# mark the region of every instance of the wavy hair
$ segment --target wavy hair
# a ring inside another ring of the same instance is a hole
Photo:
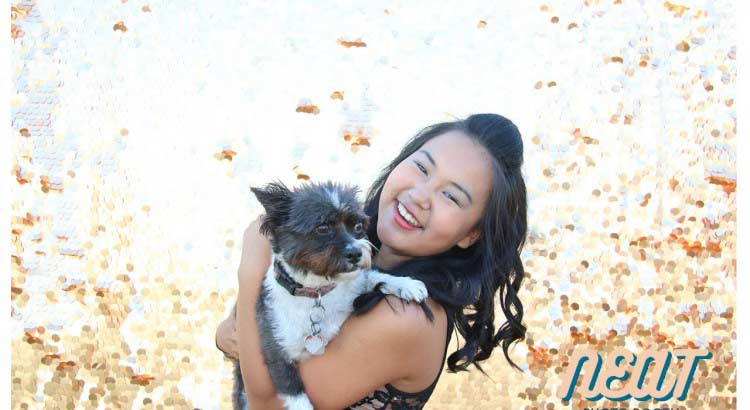
[[[465,249],[456,246],[440,254],[413,258],[385,271],[396,276],[410,276],[424,282],[431,297],[444,307],[466,343],[449,356],[447,361],[450,372],[467,371],[470,363],[486,374],[479,363],[489,358],[494,348],[501,345],[506,359],[516,369],[521,370],[509,357],[508,350],[511,344],[525,338],[526,327],[522,324],[523,307],[518,294],[524,274],[524,269],[520,256],[527,232],[527,211],[526,188],[521,172],[523,160],[523,142],[518,128],[508,118],[495,114],[476,114],[462,120],[435,124],[422,129],[408,141],[398,156],[384,168],[369,190],[365,202],[365,213],[371,218],[367,235],[377,249],[382,245],[377,235],[378,207],[383,186],[394,168],[428,141],[449,131],[460,131],[485,148],[493,158],[491,189],[486,209],[477,226],[480,230],[479,240]],[[354,314],[362,314],[375,306],[385,296],[376,290],[360,296],[354,301]],[[501,309],[507,321],[495,331],[495,295],[498,291]],[[431,311],[423,301],[422,307],[429,318],[434,319]]]

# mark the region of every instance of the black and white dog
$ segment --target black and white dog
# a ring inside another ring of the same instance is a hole
[[[365,238],[368,220],[357,197],[358,188],[329,182],[304,185],[292,191],[282,183],[273,182],[262,188],[250,188],[266,211],[260,230],[271,240],[273,254],[271,264],[265,276],[256,307],[256,315],[262,350],[279,397],[290,410],[313,410],[298,371],[298,362],[310,356],[323,354],[326,345],[339,331],[342,324],[352,312],[352,302],[360,294],[371,291],[377,286],[381,292],[420,302],[428,296],[423,282],[406,277],[396,277],[371,269],[371,243]],[[239,365],[236,364],[233,398],[235,410],[247,408]]]

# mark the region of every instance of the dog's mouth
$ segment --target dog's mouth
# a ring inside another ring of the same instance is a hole
[[[366,264],[362,262],[354,263],[347,262],[347,270],[343,273],[347,273],[355,270],[366,269],[370,267],[369,264]]]
[[[327,275],[326,276],[332,279],[336,279],[337,277],[351,273],[362,269],[369,268],[369,266],[363,266],[363,262],[354,263],[348,262],[344,262],[342,268],[334,270],[331,274]]]
[[[350,260],[340,259],[333,270],[337,274],[346,274],[355,271],[363,269],[367,269],[371,268],[371,262],[372,258],[369,249],[364,249],[361,255],[355,263]]]
[[[365,261],[364,257],[363,259],[356,263],[354,263],[347,261],[342,261],[340,264],[330,271],[324,274],[325,277],[332,280],[341,279],[349,279],[348,274],[364,269],[369,269],[371,265],[368,257]]]

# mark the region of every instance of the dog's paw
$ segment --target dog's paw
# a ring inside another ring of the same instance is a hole
[[[393,295],[405,300],[421,302],[428,296],[428,293],[424,283],[418,280],[406,277],[389,277],[384,283],[381,289],[382,293]]]

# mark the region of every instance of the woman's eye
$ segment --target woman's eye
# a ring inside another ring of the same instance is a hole
[[[416,161],[415,162],[416,165],[423,174],[427,175],[427,171],[426,169],[420,162]]]
[[[455,203],[460,206],[457,199],[452,195],[448,192],[445,192],[445,194],[449,199]]]
[[[326,224],[325,224],[317,226],[316,228],[316,232],[317,232],[320,234],[326,234],[330,232],[330,226]]]
[[[362,222],[358,222],[354,227],[354,231],[357,233],[358,233],[362,232],[363,228],[363,224]]]

